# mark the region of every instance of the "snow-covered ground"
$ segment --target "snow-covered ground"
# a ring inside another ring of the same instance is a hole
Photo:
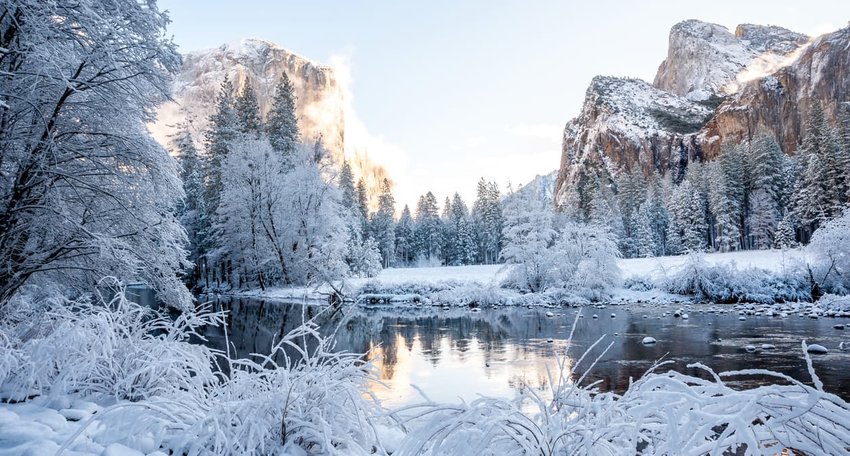
[[[740,270],[753,267],[767,270],[773,272],[782,272],[783,268],[787,268],[796,261],[806,259],[805,253],[799,249],[789,250],[760,250],[704,254],[705,261],[712,265],[736,265]],[[686,255],[660,257],[620,259],[619,264],[624,278],[637,277],[654,277],[681,266],[688,260]]]
[[[448,282],[458,282],[471,285],[498,286],[506,276],[511,265],[486,265],[383,269],[376,278],[360,278],[347,280],[345,290],[358,289],[369,283],[385,287],[413,283],[427,285]],[[711,265],[733,265],[740,269],[759,268],[774,272],[781,272],[796,262],[806,258],[805,252],[799,249],[789,250],[769,250],[704,254],[705,261]],[[620,259],[618,263],[624,279],[640,277],[656,279],[682,266],[688,259],[687,255],[661,257]],[[293,288],[271,288],[264,291],[256,290],[244,291],[239,295],[263,297],[274,299],[322,299],[330,290],[327,286],[318,289],[307,287],[295,287]],[[672,296],[659,292],[647,292],[643,294],[621,289],[615,291],[615,300],[636,298],[641,299],[645,298],[644,294]]]

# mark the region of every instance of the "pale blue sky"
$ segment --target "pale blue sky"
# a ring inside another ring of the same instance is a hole
[[[418,195],[432,189],[440,200],[458,190],[470,205],[478,177],[517,185],[559,167],[562,126],[579,112],[589,80],[596,74],[639,77],[651,81],[665,55],[669,28],[681,20],[695,18],[733,27],[742,22],[779,25],[804,33],[821,33],[845,26],[850,18],[850,2],[845,0],[793,2],[771,1],[521,1],[363,1],[159,0],[160,7],[171,11],[171,30],[182,51],[208,48],[250,37],[266,39],[323,64],[342,56],[350,67],[353,106],[360,120],[374,137],[377,156],[393,155],[389,168],[397,182],[396,190],[398,202],[414,205]]]

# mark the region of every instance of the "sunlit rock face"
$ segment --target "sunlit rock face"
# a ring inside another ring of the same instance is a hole
[[[161,106],[158,112],[157,121],[151,128],[153,134],[163,144],[168,146],[168,136],[175,131],[177,123],[188,122],[196,140],[200,145],[210,115],[215,108],[215,100],[225,76],[229,77],[238,93],[248,80],[255,90],[262,115],[266,115],[271,107],[272,98],[282,74],[286,73],[294,85],[297,98],[297,114],[303,139],[309,141],[321,136],[326,147],[339,157],[343,153],[345,124],[344,113],[344,91],[338,82],[332,68],[318,64],[268,42],[254,39],[245,39],[238,45],[224,45],[215,49],[193,52],[183,55],[184,62],[180,73],[174,81],[172,89],[174,101]]]
[[[580,116],[567,123],[564,133],[561,164],[556,184],[555,201],[557,205],[570,204],[580,172],[591,166],[603,167],[613,175],[636,166],[646,173],[673,171],[678,178],[692,159],[715,159],[725,141],[741,142],[762,131],[775,134],[786,153],[794,153],[801,138],[809,107],[813,99],[819,100],[828,114],[834,114],[841,103],[850,100],[850,29],[844,29],[813,39],[776,26],[740,25],[733,34],[721,26],[694,21],[686,21],[673,27],[670,36],[670,49],[652,85],[640,80],[604,77],[595,78],[588,89]]]
[[[368,144],[364,143],[362,129],[352,112],[345,70],[341,73],[333,67],[317,63],[270,42],[256,39],[245,39],[235,45],[223,45],[217,48],[193,52],[183,55],[183,65],[172,86],[173,101],[163,105],[158,109],[156,122],[149,126],[154,137],[167,148],[171,146],[169,137],[177,130],[179,123],[187,123],[197,145],[203,147],[203,134],[207,127],[224,77],[228,76],[237,92],[249,81],[254,89],[264,119],[270,109],[275,91],[282,74],[286,74],[293,84],[297,98],[296,109],[302,141],[310,143],[321,137],[323,143],[331,154],[334,163],[340,167],[344,158],[351,163],[356,178],[363,177],[371,200],[376,200],[383,179],[389,176],[384,167],[369,156]]]

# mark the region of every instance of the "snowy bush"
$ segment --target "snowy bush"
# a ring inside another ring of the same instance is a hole
[[[711,264],[706,261],[704,254],[694,253],[689,255],[685,263],[665,277],[661,279],[661,288],[671,293],[694,296],[696,299],[723,303],[752,302],[768,303],[805,300],[809,299],[809,289],[801,271],[795,267],[784,273],[775,273],[763,269],[753,268],[738,269],[734,264]]]
[[[507,221],[505,231],[505,244],[501,254],[506,262],[513,265],[506,279],[506,285],[524,291],[536,293],[555,288],[565,288],[590,300],[600,300],[610,296],[610,290],[619,284],[621,274],[617,264],[619,253],[616,238],[608,227],[570,222],[551,212],[550,208],[527,202],[529,204],[514,204],[506,209]]]
[[[68,393],[105,395],[120,400],[138,400],[154,397],[168,397],[182,391],[199,390],[218,381],[211,364],[213,352],[206,347],[188,342],[190,336],[197,336],[196,329],[205,325],[222,323],[222,315],[208,312],[186,313],[174,319],[127,300],[122,289],[117,289],[112,299],[82,298],[74,301],[56,300],[18,324],[10,334],[0,335],[0,339],[18,353],[18,368],[7,377],[3,387],[14,396],[41,394],[58,395]],[[10,344],[10,337],[18,343]]]
[[[0,390],[4,398],[20,400],[39,395],[67,402],[66,396],[89,398],[104,404],[114,403],[80,425],[79,432],[64,443],[69,446],[96,418],[101,424],[88,431],[129,442],[134,434],[144,430],[154,441],[149,445],[187,455],[230,454],[270,454],[316,452],[324,454],[373,454],[382,447],[371,424],[381,416],[381,407],[366,394],[375,376],[360,354],[335,353],[332,339],[321,337],[315,324],[309,321],[284,336],[260,362],[233,358],[188,340],[200,336],[196,331],[201,325],[222,325],[224,314],[209,312],[205,307],[173,317],[127,300],[122,289],[118,288],[99,296],[71,301],[59,299],[39,307],[29,299],[30,307],[19,305],[15,324],[0,326]]]
[[[492,284],[485,285],[476,283],[466,283],[453,288],[439,291],[432,293],[429,297],[431,301],[437,304],[453,306],[473,306],[496,305],[506,305],[510,303],[510,297],[514,294],[509,290],[504,289]]]
[[[383,451],[375,429],[381,410],[377,402],[363,395],[374,378],[371,368],[356,354],[334,352],[332,340],[320,336],[316,325],[308,322],[285,336],[260,363],[244,359],[229,361],[230,375],[228,380],[211,388],[195,406],[196,410],[190,418],[171,422],[169,426],[180,429],[168,440],[168,448],[190,455],[215,454],[241,454],[246,455],[277,454],[296,451],[317,454],[374,454],[373,447]],[[293,358],[287,354],[288,348],[298,354]],[[278,357],[284,361],[275,362]]]
[[[812,279],[823,288],[842,294],[850,293],[850,209],[846,209],[841,216],[826,223],[814,232],[810,243],[806,250],[813,259],[811,266]]]

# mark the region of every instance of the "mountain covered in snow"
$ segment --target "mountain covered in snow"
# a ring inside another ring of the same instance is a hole
[[[183,55],[183,65],[172,86],[173,101],[165,104],[159,108],[156,123],[151,126],[151,131],[160,142],[168,147],[168,138],[175,130],[179,123],[187,122],[196,140],[200,143],[210,115],[215,108],[215,100],[225,76],[229,77],[238,93],[248,80],[255,90],[261,112],[264,117],[270,108],[275,88],[283,73],[287,74],[294,86],[297,98],[297,114],[303,139],[311,140],[321,136],[326,146],[335,153],[342,153],[344,145],[345,116],[344,109],[345,103],[344,92],[332,67],[318,64],[267,41],[255,39],[246,39],[235,45],[223,45],[214,49],[191,52]]]
[[[813,99],[819,100],[828,114],[834,114],[841,103],[850,100],[850,29],[846,28],[814,39],[779,27],[747,24],[739,25],[734,33],[719,25],[690,20],[675,25],[670,32],[668,55],[661,64],[652,84],[637,79],[596,76],[588,89],[581,113],[565,125],[562,147],[562,157],[555,192],[556,203],[565,204],[572,197],[581,174],[590,166],[602,166],[613,175],[638,165],[646,175],[654,171],[682,173],[690,160],[716,158],[724,141],[738,142],[752,138],[757,132],[764,131],[775,134],[786,153],[793,154],[801,139],[808,109]]]

